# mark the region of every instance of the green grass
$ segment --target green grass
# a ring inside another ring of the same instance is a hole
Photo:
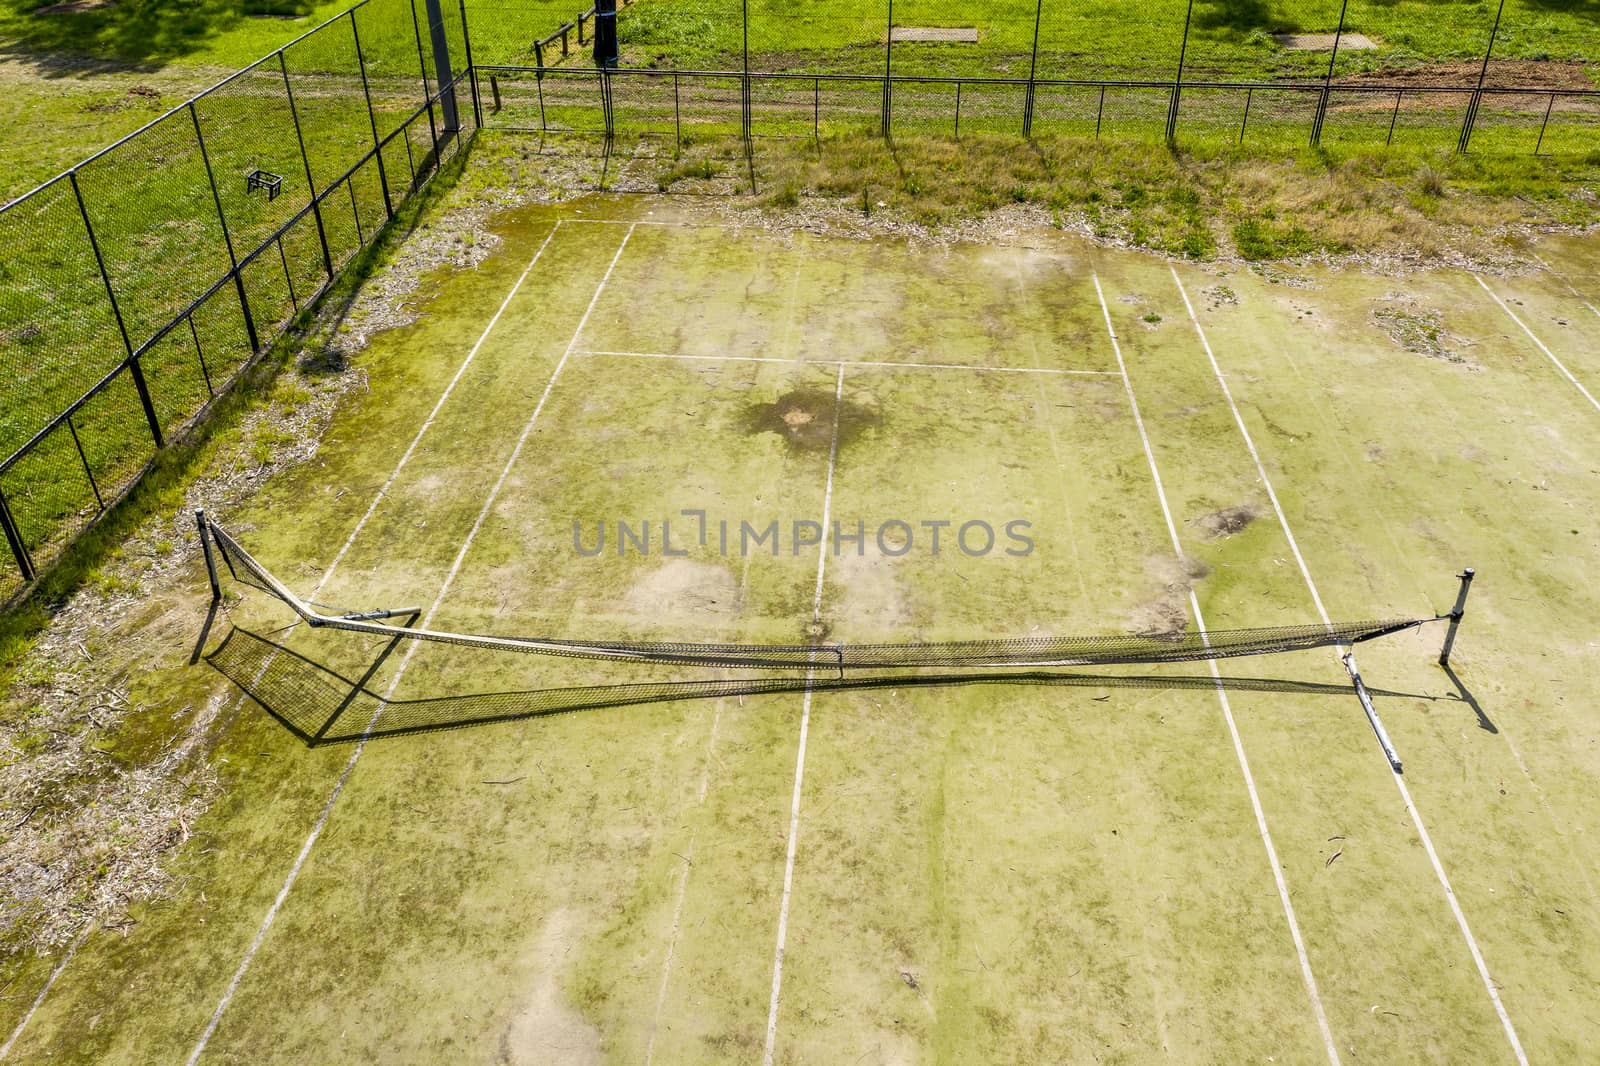
[[[1025,560],[845,553],[826,562],[820,616],[836,640],[1122,630],[1187,613],[1191,587],[1214,628],[1310,619],[1315,609],[1166,262],[1036,229],[993,243],[920,244],[738,227],[622,227],[593,220],[685,221],[670,198],[627,198],[524,211],[495,223],[506,244],[479,269],[438,278],[412,327],[380,336],[360,360],[373,389],[338,416],[315,462],[269,482],[251,505],[223,518],[299,591],[315,583],[557,218],[590,220],[560,228],[322,594],[340,605],[432,601],[536,407],[543,409],[442,602],[436,625],[488,631],[797,639],[812,617],[815,554],[720,558],[713,542],[684,557],[573,558],[573,519],[672,517],[684,506],[758,520],[819,514],[832,472],[831,515],[841,520],[1023,514],[1037,520],[1038,550]],[[1092,1058],[1311,1061],[1324,1053],[1229,731],[1206,671],[1174,669],[1139,681],[814,694],[776,1047],[781,1058],[1050,1062]],[[1580,579],[1596,554],[1593,412],[1464,271],[1429,270],[1394,279],[1318,268],[1177,267],[1329,610],[1337,618],[1447,608],[1457,566],[1480,568],[1456,664],[1491,733],[1432,663],[1436,634],[1362,647],[1363,671],[1407,763],[1407,781],[1531,1058],[1570,1060],[1596,1038],[1581,992],[1600,963],[1600,928],[1581,907],[1593,864],[1582,849],[1538,845],[1583,830],[1596,669],[1573,633],[1595,620]],[[613,708],[371,741],[209,1047],[214,1059],[515,1060],[555,1043],[572,1062],[686,1061],[747,1063],[763,1049],[802,697],[791,695]],[[1440,1062],[1479,1057],[1505,1040],[1447,903],[1336,660],[1302,656],[1227,668],[1231,709],[1339,1046],[1415,1046]],[[220,792],[179,859],[180,887],[123,931],[92,934],[24,1033],[21,1055],[111,1062],[182,1058],[194,1044],[353,748],[307,748],[254,706],[216,726]],[[195,563],[153,620],[108,624],[108,653],[140,664],[135,723],[151,751],[194,709],[233,690],[179,647],[203,607]],[[424,648],[400,677],[400,701],[630,680],[631,669]],[[1182,550],[1176,558],[1122,378],[856,365],[844,368],[839,447],[751,419],[787,396],[828,422],[841,360],[1116,371],[1105,315],[1116,329]],[[1489,281],[1583,381],[1596,381],[1595,324],[1552,274]],[[338,634],[274,633],[282,614],[251,593],[229,619],[349,673],[377,650]],[[1393,307],[1431,323],[1469,362],[1408,350],[1389,332]],[[55,961],[17,955],[0,1028],[21,1015]],[[1575,243],[1541,248],[1592,299],[1592,250]],[[796,362],[683,362],[582,354],[590,350],[743,356]],[[363,696],[340,731],[359,735],[377,704]],[[1226,536],[1206,524],[1224,510],[1255,516]],[[381,694],[399,669],[394,655],[370,683]]]
[[[1177,0],[1141,4],[1136,11],[1124,0],[1046,1],[1039,21],[1039,75],[1047,77],[1168,78],[1177,67],[1186,7]],[[1218,0],[1195,4],[1185,65],[1192,77],[1222,79],[1322,76],[1328,65],[1327,53],[1285,50],[1269,36],[1281,32],[1332,33],[1338,26],[1340,4],[1313,0],[1239,4]],[[1495,16],[1494,6],[1477,0],[1399,0],[1391,3],[1359,2],[1349,5],[1345,29],[1373,37],[1379,49],[1342,52],[1336,73],[1341,76],[1441,62],[1463,63],[1483,57]],[[881,72],[886,9],[831,3],[797,6],[772,0],[757,0],[749,5],[751,68]],[[1023,0],[990,0],[980,5],[954,5],[944,0],[902,0],[893,8],[896,26],[961,26],[978,28],[979,44],[898,44],[895,65],[901,73],[1027,76],[1036,6]],[[641,0],[618,20],[625,63],[739,70],[743,39],[739,5],[722,0]],[[1558,4],[1535,0],[1512,0],[1507,4],[1494,54],[1504,60],[1545,60],[1590,65],[1600,62],[1600,32],[1589,3]],[[1441,74],[1462,83],[1466,70]]]

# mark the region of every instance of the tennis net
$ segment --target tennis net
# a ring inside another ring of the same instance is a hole
[[[971,640],[868,643],[820,642],[792,644],[664,641],[473,634],[390,624],[387,619],[422,614],[414,608],[342,613],[298,597],[219,525],[202,516],[201,531],[217,549],[233,578],[278,600],[309,626],[394,639],[440,643],[487,650],[584,659],[708,668],[789,671],[930,668],[963,669],[1044,668],[1169,663],[1266,655],[1318,648],[1350,646],[1419,627],[1451,616],[1218,630],[1076,636],[1038,636]]]

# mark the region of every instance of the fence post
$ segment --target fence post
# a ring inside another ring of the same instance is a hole
[[[3,491],[0,491],[0,524],[18,567],[24,581],[32,581],[37,575],[19,528],[16,524]]]
[[[68,172],[69,182],[74,192],[103,284],[127,352],[129,369],[155,443],[158,448],[164,445],[162,433],[144,377],[121,312],[77,179],[75,170]]]
[[[1166,140],[1169,145],[1175,144],[1179,115],[1179,111],[1187,44],[1191,26],[1194,0],[1188,0],[1185,22],[1176,76],[1170,101],[1166,129]]]
[[[1476,88],[1470,101],[1458,143],[1458,153],[1466,154],[1483,93],[1486,77],[1503,12],[1505,0],[1500,0]]]
[[[373,139],[374,151],[385,203],[387,217],[392,220],[394,216],[393,204],[387,180],[386,169],[382,154],[382,148],[376,124],[359,32],[356,16],[356,9],[352,7],[349,11],[353,35]]]
[[[892,79],[893,11],[893,0],[887,0],[887,24],[885,54],[885,69],[882,93],[881,115],[882,121],[882,135],[887,139],[892,138]]]
[[[307,181],[309,199],[318,232],[326,272],[330,280],[335,276],[320,207],[320,203],[310,166],[286,65],[284,54],[281,49],[278,53],[282,75]]]
[[[1542,148],[1542,144],[1556,97],[1556,93],[1551,92],[1549,101],[1540,130],[1534,154],[1536,158],[1539,155]]]
[[[1334,71],[1347,10],[1348,0],[1342,0],[1339,20],[1322,91],[1319,96],[1318,103],[1313,122],[1310,140],[1311,147],[1318,147],[1325,119],[1331,91],[1331,78]]]
[[[194,102],[190,100],[188,107],[219,220],[230,261],[231,272],[240,304],[247,335],[252,353],[259,350],[259,338],[242,279],[234,247],[217,186]]]
[[[1043,0],[1036,0],[1036,9],[1029,77],[1026,93],[1023,128],[1023,135],[1025,139],[1031,138],[1031,128],[1035,105],[1037,60]]]
[[[748,0],[742,0],[742,55],[741,108],[742,132],[747,143],[753,135],[753,105],[749,61],[749,9]]]
[[[468,78],[472,97],[475,128],[482,128],[482,115],[477,73],[473,59],[465,0],[458,0],[462,22],[463,42],[467,67],[465,72]]]
[[[425,0],[425,7],[430,25],[430,37],[434,59],[436,80],[439,86],[439,97],[444,119],[444,131],[446,138],[458,132],[460,125],[454,88],[455,79],[450,58],[448,42],[444,29],[441,0]]]
[[[430,136],[433,146],[436,163],[439,153],[438,133],[433,106],[433,95],[428,90],[426,61],[420,31],[420,25],[416,11],[415,0],[410,0],[414,34],[416,40],[420,71],[424,93],[424,102],[428,112],[430,128]]]

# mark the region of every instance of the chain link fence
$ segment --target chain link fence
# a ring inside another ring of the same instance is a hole
[[[125,493],[164,442],[183,436],[223,389],[331,284],[393,214],[481,126],[532,131],[814,137],[837,131],[1050,134],[1265,144],[1401,145],[1530,153],[1591,152],[1600,141],[1600,21],[1553,0],[991,0],[619,0],[619,66],[603,71],[594,64],[595,9],[579,0],[366,0],[0,210],[0,534],[0,595],[33,578],[39,565]]]
[[[163,444],[182,437],[219,394],[317,297],[475,130],[464,9],[458,0],[366,0],[0,210],[0,533],[0,596],[33,579],[39,566],[127,491]]]
[[[494,0],[474,6],[473,41],[490,126],[534,130],[803,136],[856,128],[883,132],[1053,134],[1267,145],[1404,146],[1520,153],[1591,152],[1600,133],[1600,19],[1555,0],[987,0],[980,4],[940,0],[638,0],[618,13],[619,66],[607,77],[598,73],[584,31],[595,9],[568,0]]]

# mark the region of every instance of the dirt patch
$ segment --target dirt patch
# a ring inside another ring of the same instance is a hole
[[[1206,302],[1207,311],[1215,311],[1226,306],[1238,306],[1239,299],[1235,291],[1228,284],[1220,283],[1202,289],[1201,294]]]
[[[1183,632],[1188,626],[1189,594],[1194,582],[1203,578],[1209,573],[1208,567],[1198,560],[1162,555],[1146,559],[1145,571],[1164,586],[1159,595],[1135,608],[1129,616],[1128,630],[1143,636],[1166,636]]]
[[[1207,540],[1215,540],[1230,536],[1242,531],[1261,515],[1253,505],[1240,505],[1216,510],[1194,521],[1199,526]]]
[[[602,1060],[600,1034],[563,1000],[557,978],[579,937],[572,914],[568,909],[558,909],[546,917],[536,942],[529,951],[529,959],[538,976],[524,1004],[502,1033],[497,1061],[502,1066],[588,1066]]]
[[[1333,85],[1437,86],[1458,84],[1465,92],[1474,89],[1482,69],[1481,62],[1438,62],[1404,66],[1386,66],[1379,69],[1349,74],[1334,79]],[[1487,88],[1590,89],[1595,87],[1584,64],[1543,60],[1497,60],[1491,64],[1486,82]]]
[[[897,576],[897,559],[880,554],[874,545],[869,545],[866,554],[859,556],[849,553],[841,554],[832,564],[840,594],[837,614],[852,621],[854,627],[887,632],[899,632],[911,623],[910,613]],[[899,546],[891,543],[890,550],[897,550]]]
[[[792,451],[828,453],[833,446],[835,419],[841,448],[868,429],[881,425],[881,415],[871,408],[848,400],[836,408],[835,392],[823,389],[798,389],[783,395],[771,403],[758,403],[746,409],[743,421],[746,432],[752,435],[776,432]]]
[[[730,615],[738,611],[740,603],[739,587],[732,571],[724,566],[679,558],[665,563],[643,577],[626,592],[625,603],[635,612],[652,617],[664,614]]]
[[[1385,302],[1373,309],[1372,316],[1379,328],[1402,350],[1454,364],[1477,368],[1455,348],[1467,342],[1445,330],[1441,314],[1400,293],[1390,293],[1383,298]]]

